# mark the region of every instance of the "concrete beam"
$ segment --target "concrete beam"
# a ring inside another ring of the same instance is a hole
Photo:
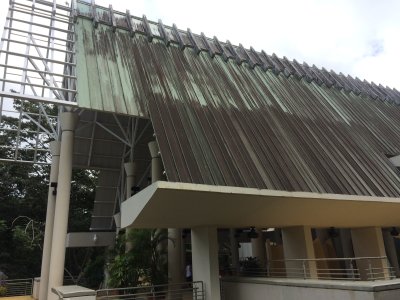
[[[259,228],[268,227],[309,226],[314,228],[325,227],[350,228],[368,226],[383,226],[387,227],[400,226],[400,198],[326,194],[299,192],[291,192],[232,187],[192,184],[159,181],[154,183],[129,199],[122,203],[121,214],[121,227],[133,226],[137,228],[178,228],[208,226],[215,226],[219,228],[233,228],[254,226]]]
[[[66,247],[74,248],[75,247],[106,247],[114,245],[116,234],[115,232],[73,232],[67,234],[66,243]]]

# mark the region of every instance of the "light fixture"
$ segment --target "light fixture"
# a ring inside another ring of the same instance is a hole
[[[256,231],[254,226],[253,226],[249,228],[251,229],[250,230],[247,235],[249,237],[247,238],[253,239],[258,238],[259,234]]]

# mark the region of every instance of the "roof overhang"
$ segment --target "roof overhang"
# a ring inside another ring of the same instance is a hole
[[[121,214],[121,227],[150,228],[190,228],[202,226],[213,226],[221,228],[229,228],[253,226],[260,227],[282,227],[302,225],[316,227],[331,227],[400,226],[400,198],[361,196],[330,194],[322,194],[303,192],[292,192],[246,188],[168,182],[158,181],[122,203]]]

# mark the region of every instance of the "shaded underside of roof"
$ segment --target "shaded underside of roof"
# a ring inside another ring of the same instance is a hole
[[[210,56],[210,52],[198,51],[193,47],[183,49],[179,43],[166,45],[165,39],[153,39],[149,42],[149,36],[136,33],[132,38],[131,32],[100,24],[95,29],[91,21],[80,18],[76,24],[77,48],[78,104],[82,107],[150,118],[158,141],[168,181],[294,191],[400,197],[400,184],[399,175],[386,156],[400,154],[400,109],[392,103],[398,100],[394,94],[390,102],[355,92],[302,77],[290,75],[268,68],[233,59],[226,60],[223,55]]]

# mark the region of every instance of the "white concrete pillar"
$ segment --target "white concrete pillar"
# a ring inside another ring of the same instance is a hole
[[[132,189],[135,185],[136,179],[135,174],[136,176],[136,166],[135,162],[129,162],[124,164],[124,168],[126,173],[126,199],[129,199],[132,195]],[[126,237],[125,251],[128,252],[132,249],[133,246],[131,242],[128,238],[130,233],[131,228],[126,228],[126,229],[125,233]]]
[[[192,259],[193,281],[203,281],[205,294],[205,299],[210,300],[221,300],[220,291],[218,255],[218,244],[217,229],[210,227],[200,227],[198,228],[192,228],[191,234],[192,248]]]
[[[156,141],[152,141],[148,143],[148,145],[152,159],[151,168],[151,173],[152,183],[162,179],[163,169],[161,157],[159,152],[159,148],[157,143]]]
[[[396,277],[400,277],[400,272],[398,259],[397,252],[394,240],[394,238],[391,233],[389,229],[383,229],[383,236],[386,253],[389,261]]]
[[[231,228],[229,231],[230,246],[231,252],[231,258],[233,271],[236,273],[234,274],[238,274],[239,270],[239,255],[238,242],[236,236],[236,229]]]
[[[59,120],[61,124],[62,133],[61,140],[58,183],[56,202],[53,233],[48,288],[48,299],[57,299],[57,296],[51,292],[51,287],[62,286],[63,282],[64,268],[66,247],[66,239],[68,223],[70,197],[72,168],[73,148],[74,130],[78,120],[78,116],[71,112],[65,112],[60,115]]]
[[[311,260],[316,258],[315,256],[310,226],[297,226],[293,227],[282,228],[282,235],[284,255],[285,260],[286,274],[290,277],[296,277],[317,278],[316,262]],[[302,261],[296,259],[312,259]],[[295,259],[295,261],[290,261],[291,259]]]
[[[131,189],[135,186],[136,180],[136,163],[134,162],[128,162],[124,164],[124,168],[126,173],[126,199],[128,199],[132,196],[133,190]]]
[[[386,257],[386,255],[381,227],[367,227],[365,228],[359,228],[351,229],[351,234],[353,245],[354,253],[356,257]],[[389,277],[387,259],[365,259],[361,260],[357,260],[357,265],[360,273],[360,277],[362,280],[375,279],[388,279]]]
[[[152,158],[151,165],[151,177],[152,183],[153,183],[162,179],[162,172],[163,174],[162,166],[162,162],[160,154],[158,145],[156,141],[152,141],[148,143],[149,150]],[[163,245],[159,245],[158,250],[162,251],[162,248],[166,249],[168,247],[166,242],[161,244]],[[157,233],[162,230],[163,229],[157,229]]]
[[[261,268],[266,268],[266,252],[265,241],[263,237],[262,230],[260,229],[255,229],[255,231],[258,235],[258,237],[256,238],[251,238],[252,254],[252,256],[257,258],[259,262]]]
[[[46,299],[48,291],[49,269],[50,265],[51,251],[53,231],[54,221],[56,194],[57,187],[51,186],[52,184],[56,184],[58,180],[59,166],[60,146],[61,146],[59,141],[51,141],[50,144],[50,149],[52,157],[52,161],[51,165],[49,183],[47,206],[45,228],[45,233],[43,247],[43,251],[41,268],[41,272],[39,294],[39,299]]]

